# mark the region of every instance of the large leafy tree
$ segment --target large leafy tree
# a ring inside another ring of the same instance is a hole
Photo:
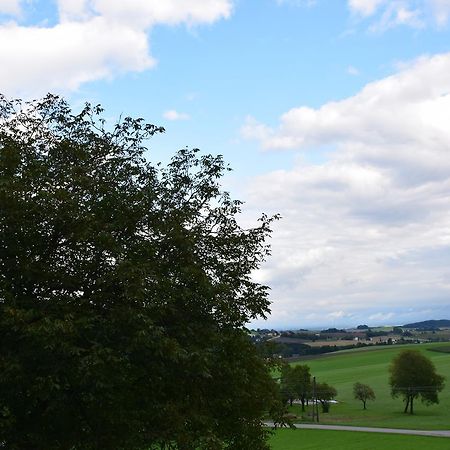
[[[433,362],[419,351],[415,350],[402,350],[393,360],[390,367],[390,379],[391,393],[393,397],[402,397],[405,403],[404,413],[408,413],[408,408],[411,415],[414,411],[413,404],[415,399],[420,398],[424,403],[428,404],[439,403],[438,394],[444,387],[444,377],[436,373],[436,370]]]
[[[221,156],[202,156],[195,150],[180,150],[165,168],[144,159],[146,140],[162,130],[139,119],[126,118],[109,130],[101,117],[101,108],[88,105],[78,114],[73,114],[66,102],[50,95],[42,100],[26,103],[0,98],[0,447],[12,449],[90,449],[197,448],[266,449],[266,436],[259,419],[270,406],[276,388],[263,362],[248,339],[244,327],[248,320],[268,314],[268,288],[252,281],[251,274],[270,252],[264,241],[269,234],[271,219],[263,215],[257,228],[243,229],[236,220],[241,204],[220,189],[220,179],[226,169]]]

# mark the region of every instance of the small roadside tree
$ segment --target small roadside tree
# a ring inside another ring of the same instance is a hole
[[[375,394],[372,388],[367,385],[358,382],[354,384],[353,389],[354,398],[363,402],[363,409],[366,410],[366,402],[369,400],[375,400]]]
[[[408,408],[411,415],[414,411],[413,406],[415,399],[419,398],[426,404],[439,403],[438,394],[444,387],[444,377],[436,373],[436,370],[433,362],[419,351],[415,350],[402,350],[393,360],[390,367],[390,377],[389,381],[391,388],[391,393],[393,397],[402,397],[405,403],[404,413],[408,413]]]
[[[334,399],[337,395],[337,390],[332,386],[326,383],[316,383],[316,396],[318,400],[321,404],[323,413],[328,413],[330,409],[330,401]]]

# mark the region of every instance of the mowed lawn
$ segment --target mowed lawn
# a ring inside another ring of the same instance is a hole
[[[448,450],[450,447],[450,438],[399,435],[376,433],[354,432],[322,430],[307,430],[299,429],[295,430],[285,429],[281,429],[276,431],[270,441],[272,450],[356,450],[378,450],[382,449],[389,450]]]
[[[418,429],[450,429],[450,353],[443,353],[428,350],[432,348],[449,345],[445,344],[423,344],[374,347],[345,351],[324,356],[316,359],[303,361],[294,364],[306,364],[310,366],[312,375],[316,376],[317,382],[327,382],[336,388],[338,392],[337,399],[339,403],[331,405],[330,413],[320,415],[320,421],[325,424],[345,424],[350,425]],[[390,394],[390,388],[388,383],[389,375],[388,368],[393,358],[403,349],[415,349],[421,351],[434,362],[438,372],[446,377],[446,386],[439,396],[440,404],[428,406],[419,401],[415,401],[415,412],[413,416],[403,413],[404,404],[400,398],[393,399]],[[375,390],[376,400],[369,402],[365,412],[362,407],[362,403],[353,398],[353,385],[356,381],[369,385]],[[300,406],[294,405],[291,411],[302,417]],[[302,418],[308,421],[308,412]],[[447,448],[450,448],[450,441]]]

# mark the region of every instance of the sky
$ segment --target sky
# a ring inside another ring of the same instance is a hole
[[[222,181],[233,197],[245,200],[241,221],[247,226],[255,225],[262,212],[281,215],[271,237],[272,255],[254,277],[271,288],[272,313],[267,320],[250,323],[252,327],[285,329],[369,325],[401,325],[409,322],[450,317],[450,0],[12,0],[0,0],[0,91],[9,97],[38,98],[50,92],[64,96],[77,112],[86,101],[104,106],[106,119],[113,123],[122,115],[141,117],[167,130],[149,143],[148,159],[167,162],[179,148],[198,147],[205,153],[221,154],[234,170]]]

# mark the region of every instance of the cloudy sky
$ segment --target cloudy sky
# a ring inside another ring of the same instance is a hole
[[[166,127],[166,133],[150,142],[149,159],[167,161],[177,148],[199,147],[206,153],[221,153],[235,170],[224,182],[234,196],[246,201],[242,220],[249,224],[262,212],[282,214],[283,219],[275,225],[272,243],[272,256],[255,278],[271,286],[272,314],[267,322],[254,322],[253,326],[286,328],[391,324],[430,319],[450,318],[450,0],[21,0],[0,0],[0,92],[12,97],[33,98],[50,91],[64,95],[77,110],[86,100],[104,105],[108,120],[114,121],[122,114],[145,117],[149,122]]]

